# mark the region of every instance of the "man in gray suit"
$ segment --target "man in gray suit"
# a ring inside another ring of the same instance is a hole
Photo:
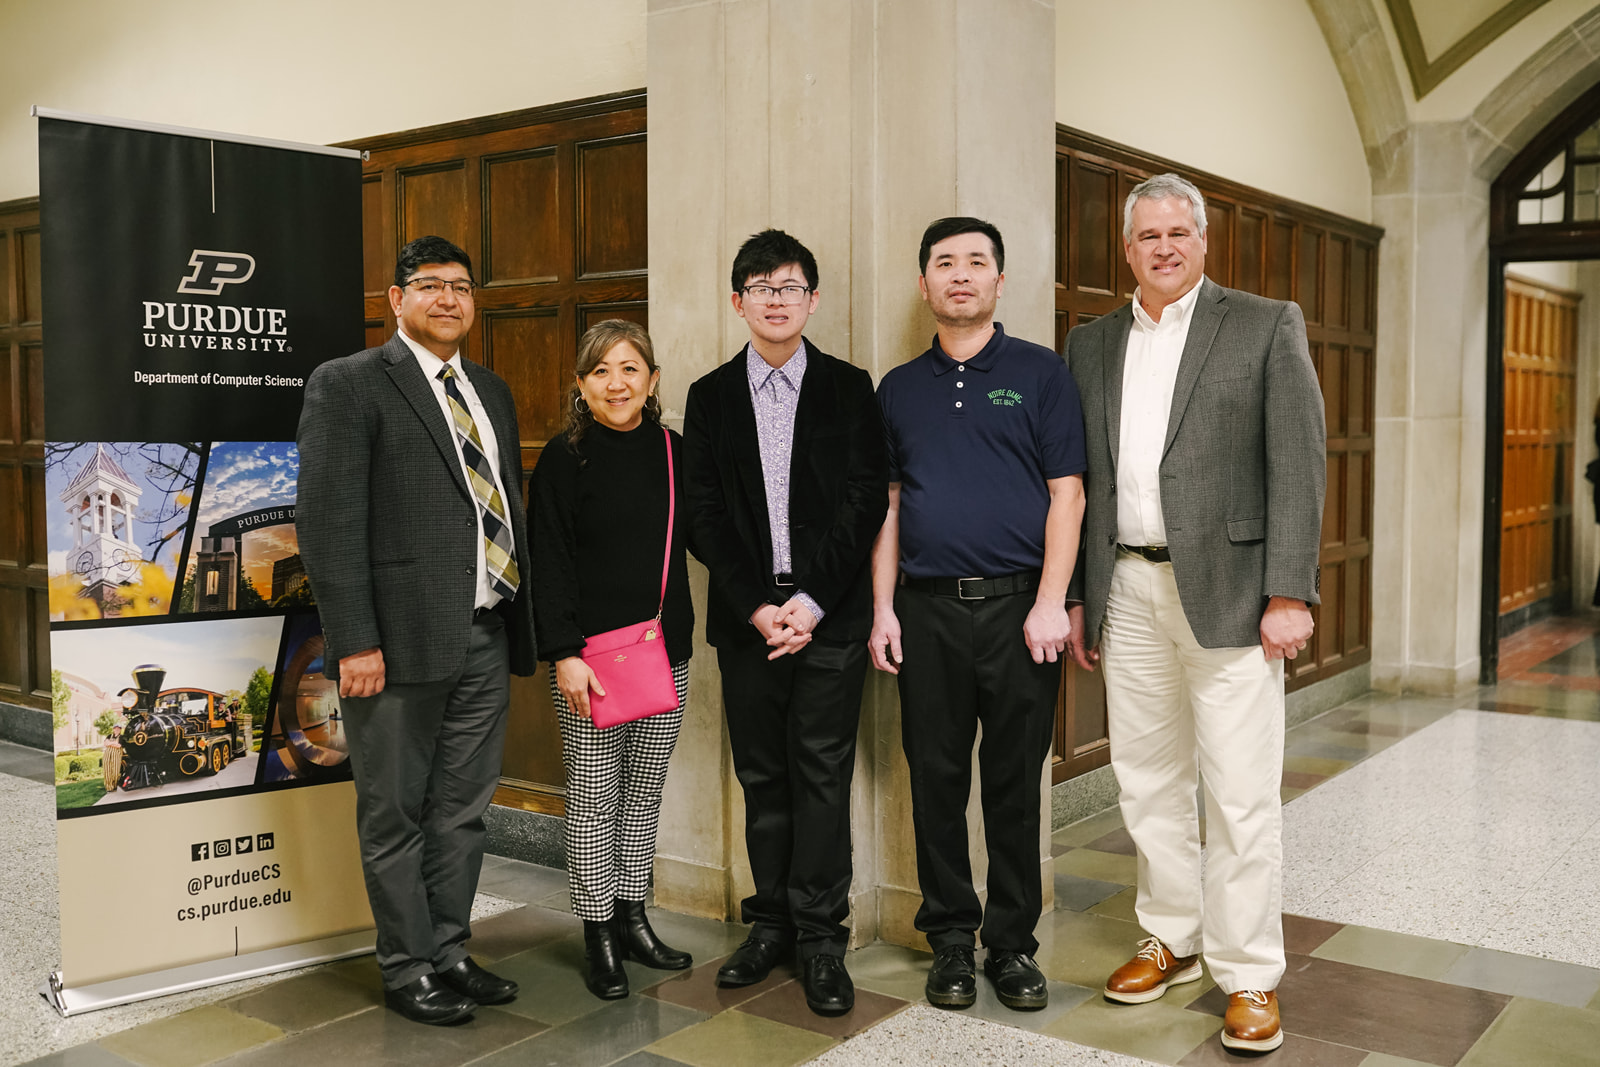
[[[1110,740],[1124,821],[1138,852],[1137,916],[1149,937],[1103,991],[1111,1000],[1140,1004],[1201,976],[1200,953],[1229,1000],[1221,1042],[1232,1049],[1268,1051],[1283,1043],[1275,989],[1285,969],[1281,921],[1281,778],[1284,734],[1283,661],[1304,648],[1312,633],[1325,476],[1325,432],[1320,391],[1298,306],[1220,287],[1204,277],[1206,219],[1203,197],[1191,183],[1169,173],[1137,185],[1125,204],[1124,250],[1138,283],[1132,304],[1072,330],[1064,353],[1081,393],[1088,449],[1087,509],[1072,593],[1070,652],[1082,669],[1104,663]],[[1196,770],[1205,793],[1207,837],[1203,884],[1196,798]]]
[[[460,357],[459,346],[474,322],[474,284],[468,255],[441,237],[419,237],[402,249],[388,296],[400,328],[387,344],[320,365],[308,381],[299,432],[298,538],[324,628],[326,676],[337,679],[357,794],[357,821],[364,875],[377,929],[377,954],[389,1007],[416,1021],[443,1025],[469,1018],[478,1005],[514,999],[516,984],[483,971],[466,952],[470,912],[481,867],[484,814],[498,781],[509,700],[509,673],[531,674],[536,666],[517,419],[511,393],[501,377]]]

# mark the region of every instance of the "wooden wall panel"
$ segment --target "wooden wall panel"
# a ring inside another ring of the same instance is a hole
[[[401,202],[399,244],[427,235],[439,235],[462,247],[467,245],[468,184],[463,161],[457,160],[441,164],[413,169],[401,168],[398,173]]]
[[[561,275],[562,249],[561,213],[556,209],[559,203],[559,166],[554,146],[484,161],[486,214],[485,253],[482,275],[486,284],[540,283],[557,281]]]
[[[561,308],[546,308],[488,311],[479,319],[486,364],[502,376],[519,399],[519,428],[524,440],[544,442],[559,432],[564,422],[564,397],[571,380],[572,368],[543,356],[559,349]]]
[[[464,356],[484,362],[507,381],[517,403],[525,479],[545,444],[561,428],[563,396],[575,370],[577,342],[586,327],[607,316],[647,321],[646,143],[643,91],[350,142],[371,154],[365,168],[364,265],[369,288],[366,303],[369,344],[382,342],[395,327],[385,295],[401,243],[434,232],[453,240],[471,256],[480,287],[475,295],[479,322],[463,347]],[[559,734],[545,676],[513,680],[511,716],[498,803],[561,814],[564,783]]]
[[[646,218],[647,191],[644,184],[646,145],[642,134],[581,143],[577,147],[579,178],[579,275],[586,278],[644,273],[647,267]]]
[[[1309,344],[1322,388],[1328,425],[1327,492],[1321,547],[1323,605],[1312,610],[1318,626],[1308,651],[1288,666],[1288,688],[1295,689],[1369,661],[1370,655],[1370,598],[1373,471],[1372,398],[1379,229],[1208,175],[1058,126],[1058,242],[1068,269],[1055,288],[1059,344],[1067,329],[1128,303],[1135,285],[1120,246],[1122,200],[1136,183],[1155,173],[1176,169],[1194,180],[1208,199],[1207,275],[1220,284],[1299,303],[1306,317]],[[1108,761],[1102,692],[1068,665],[1059,704],[1054,774],[1058,782]],[[1084,212],[1084,201],[1108,206],[1112,219]],[[1116,282],[1108,291],[1102,281],[1109,273]]]
[[[42,322],[43,315],[41,246],[39,229],[36,225],[18,230],[17,235],[21,253],[19,268],[20,291],[20,305],[17,310],[16,322],[26,325],[36,325]]]
[[[47,589],[46,504],[43,473],[42,332],[40,321],[43,313],[38,204],[36,199],[0,204],[0,700],[41,708],[48,707],[50,683]]]

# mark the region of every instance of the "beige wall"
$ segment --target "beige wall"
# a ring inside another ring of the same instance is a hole
[[[8,0],[0,5],[0,41],[5,41],[5,61],[0,64],[0,201],[38,194],[36,122],[27,114],[29,104],[311,143],[328,143],[640,87],[645,84],[645,0],[495,0],[462,6],[427,0],[281,0],[271,5],[150,0],[139,4],[105,0]],[[409,75],[399,71],[425,49],[427,67]]]
[[[1372,219],[1371,182],[1360,135],[1341,80],[1322,33],[1304,0],[1211,0],[1200,6],[1189,0],[1143,0],[1137,5],[1110,4],[1100,0],[1057,0],[1056,118],[1059,123],[1362,221]]]

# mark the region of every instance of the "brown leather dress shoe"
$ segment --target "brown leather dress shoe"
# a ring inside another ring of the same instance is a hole
[[[1109,977],[1103,993],[1110,1000],[1131,1004],[1145,1003],[1160,998],[1169,986],[1196,981],[1203,977],[1198,955],[1175,957],[1159,938],[1151,937],[1142,942],[1138,953]]]
[[[1251,991],[1230,993],[1221,1036],[1222,1045],[1230,1049],[1260,1052],[1272,1051],[1283,1044],[1278,1002],[1274,991]]]

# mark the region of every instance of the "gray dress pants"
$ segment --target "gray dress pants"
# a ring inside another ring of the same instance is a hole
[[[453,966],[467,956],[471,909],[481,869],[485,812],[498,783],[509,702],[509,656],[504,623],[497,614],[487,614],[474,622],[468,654],[458,675],[431,684],[389,684],[377,697],[341,699],[357,793],[357,824],[364,877],[377,930],[376,953],[386,989],[400,988],[424,975]]]

